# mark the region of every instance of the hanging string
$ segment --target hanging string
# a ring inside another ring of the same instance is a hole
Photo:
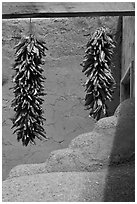
[[[32,36],[33,32],[32,23],[32,19],[30,18],[29,28],[30,38]]]

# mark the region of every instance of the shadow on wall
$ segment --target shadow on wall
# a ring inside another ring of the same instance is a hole
[[[106,182],[104,194],[104,202],[134,202],[135,200],[135,168],[134,164],[135,156],[135,108],[134,101],[129,100],[129,102],[123,104],[123,106],[120,105],[118,109],[116,111],[114,115],[114,116],[118,117],[118,121],[116,127],[115,137],[114,139],[112,151],[111,150],[110,162],[111,168],[109,165],[108,172],[106,179]],[[126,163],[126,165],[123,164]],[[113,170],[116,169],[116,171]],[[118,166],[116,165],[119,164]]]

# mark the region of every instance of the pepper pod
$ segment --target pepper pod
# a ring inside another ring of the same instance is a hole
[[[99,120],[101,116],[102,112],[104,116],[107,116],[107,108],[106,101],[108,100],[112,101],[112,95],[114,91],[115,85],[115,80],[112,75],[111,69],[110,68],[113,51],[115,47],[115,44],[111,34],[108,33],[108,29],[104,27],[100,27],[102,28],[98,28],[90,39],[87,44],[87,47],[85,51],[84,59],[81,65],[83,67],[82,71],[88,78],[85,84],[86,90],[85,88],[86,93],[85,100],[85,105],[90,112],[89,115],[97,120]]]
[[[34,35],[30,35],[30,36],[22,39],[15,47],[16,51],[15,52],[15,62],[13,68],[15,71],[15,75],[13,79],[14,87],[13,86],[14,91],[13,92],[15,97],[12,101],[11,107],[14,107],[15,115],[13,119],[13,126],[10,128],[15,128],[13,133],[17,133],[17,140],[19,141],[21,140],[23,145],[26,146],[30,143],[35,144],[35,138],[42,140],[43,137],[47,139],[45,130],[42,126],[44,120],[46,120],[43,116],[42,106],[44,99],[40,98],[45,95],[44,91],[44,87],[42,83],[44,82],[45,78],[42,74],[44,70],[41,65],[44,65],[43,56],[46,56],[45,49],[47,50],[47,47],[45,46],[45,42],[39,41],[41,40],[36,39]]]

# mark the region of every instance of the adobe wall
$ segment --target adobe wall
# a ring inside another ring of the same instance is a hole
[[[79,18],[37,19],[32,19],[34,26],[34,31],[36,35],[46,41],[48,49],[47,56],[45,59],[46,62],[44,66],[44,74],[47,78],[45,82],[45,90],[47,94],[44,99],[43,109],[45,113],[45,117],[47,120],[45,124],[45,129],[50,140],[47,142],[41,142],[37,141],[37,146],[30,146],[26,148],[22,147],[22,144],[16,141],[16,135],[12,135],[12,132],[10,128],[12,124],[11,120],[14,113],[10,106],[13,98],[13,94],[9,88],[13,85],[11,81],[13,72],[11,68],[14,61],[14,52],[13,47],[23,35],[28,33],[29,27],[29,19],[19,20],[3,20],[2,31],[3,36],[2,37],[3,48],[2,59],[2,69],[3,85],[2,89],[3,93],[3,152],[3,178],[5,178],[11,168],[19,164],[30,163],[40,163],[45,161],[51,151],[66,147],[73,138],[80,134],[92,131],[95,121],[87,116],[89,112],[85,110],[84,101],[85,94],[83,85],[86,80],[86,76],[81,72],[82,68],[80,64],[83,59],[85,48],[89,37],[84,35],[89,33],[93,33],[97,27],[104,25],[110,28],[115,37],[117,44],[114,56],[113,57],[113,63],[115,67],[112,66],[112,71],[117,84],[114,95],[114,101],[108,103],[109,115],[113,115],[114,112],[119,103],[119,91],[121,52],[121,25],[118,17],[97,17],[91,18],[87,18]]]

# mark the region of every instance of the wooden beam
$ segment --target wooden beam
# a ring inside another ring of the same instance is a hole
[[[135,76],[134,69],[134,61],[132,61],[130,71],[130,98],[136,97],[135,96],[134,90],[135,92],[134,88],[135,84],[134,77]]]
[[[124,84],[128,83],[130,79],[130,71],[132,64],[131,62],[130,64],[124,74],[124,75],[121,80],[121,83]]]
[[[61,17],[65,17],[92,16],[134,16],[135,14],[135,7],[134,2],[39,2],[41,3],[35,2],[3,2],[2,5],[2,18],[4,19],[19,18],[47,18],[56,17],[54,18]]]
[[[131,98],[135,97],[135,86],[134,75],[135,77],[134,68],[134,61],[132,61],[128,67],[124,75],[121,80],[120,87],[120,100],[121,102],[129,97]],[[130,86],[129,89],[130,87],[130,92],[128,96],[128,86]]]

